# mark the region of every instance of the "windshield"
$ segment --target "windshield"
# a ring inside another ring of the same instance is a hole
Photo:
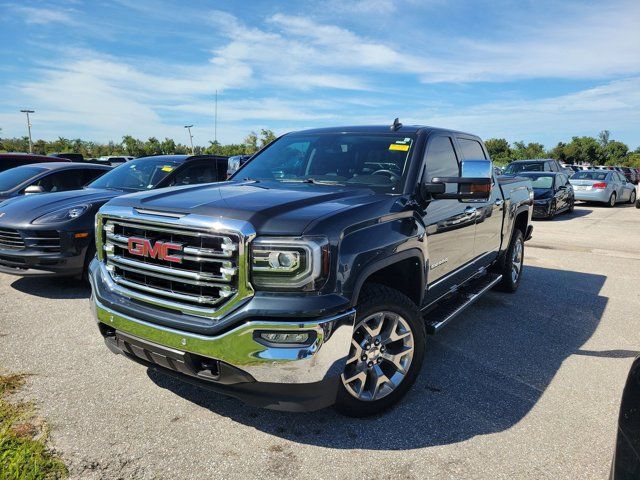
[[[27,166],[10,169],[0,173],[0,191],[8,191],[32,178],[37,175],[47,170],[39,167]]]
[[[406,172],[409,157],[414,140],[414,135],[373,133],[327,133],[308,135],[288,135],[281,138],[257,155],[233,176],[237,179],[272,180],[283,182],[303,182],[325,184],[335,184],[360,187],[364,186],[372,188],[381,193],[400,193]]]
[[[525,171],[544,171],[544,166],[543,162],[537,162],[533,163],[512,163],[507,166],[504,173],[507,174],[513,174]]]
[[[578,179],[599,180],[605,180],[608,175],[608,172],[581,171],[574,174],[570,179]]]
[[[98,188],[122,190],[128,192],[135,192],[153,188],[180,164],[161,158],[142,158],[121,165],[108,172],[95,181],[88,185],[89,188]]]

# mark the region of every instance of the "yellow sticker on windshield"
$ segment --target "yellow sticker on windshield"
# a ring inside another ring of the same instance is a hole
[[[165,172],[171,172],[173,169],[173,167],[169,166],[163,166],[161,170]]]
[[[390,144],[389,149],[389,150],[400,151],[408,151],[410,147],[409,145],[397,144]]]

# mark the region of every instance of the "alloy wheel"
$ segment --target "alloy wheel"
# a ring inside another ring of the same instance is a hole
[[[345,388],[353,397],[363,401],[373,401],[378,400],[390,394],[401,384],[408,372],[413,359],[414,349],[414,336],[408,322],[399,314],[389,311],[381,311],[368,316],[357,324],[352,337],[350,353],[342,377],[342,381]]]
[[[512,253],[511,264],[511,274],[513,283],[516,283],[519,277],[522,268],[523,258],[523,245],[521,240],[518,240],[514,246]]]

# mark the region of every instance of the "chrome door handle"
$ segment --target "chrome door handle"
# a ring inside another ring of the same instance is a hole
[[[498,199],[495,201],[495,205],[498,206],[498,207],[503,205],[504,204],[504,200],[500,199]]]
[[[470,207],[466,207],[464,211],[465,215],[470,216],[475,215],[477,211],[478,210],[474,207],[468,206]]]

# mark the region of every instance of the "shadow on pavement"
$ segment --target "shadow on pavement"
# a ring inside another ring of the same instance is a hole
[[[558,215],[554,217],[551,221],[566,221],[587,216],[591,214],[594,211],[590,208],[586,208],[582,208],[576,209],[572,212],[563,213]]]
[[[579,350],[596,330],[607,304],[607,298],[599,295],[606,276],[528,266],[518,293],[511,295],[492,292],[458,318],[441,334],[431,338],[422,371],[414,387],[399,405],[384,414],[369,419],[352,419],[341,416],[331,409],[308,413],[291,413],[263,410],[245,406],[238,401],[182,382],[154,368],[149,368],[147,372],[152,381],[164,388],[215,413],[267,433],[296,442],[340,449],[404,450],[460,442],[478,435],[492,434],[510,428],[525,417],[544,393],[565,359],[573,354],[588,355],[594,352]],[[610,352],[604,356],[621,354]]]
[[[73,278],[37,277],[20,277],[11,283],[11,287],[23,293],[49,299],[84,299],[90,297],[90,287],[88,283]]]

